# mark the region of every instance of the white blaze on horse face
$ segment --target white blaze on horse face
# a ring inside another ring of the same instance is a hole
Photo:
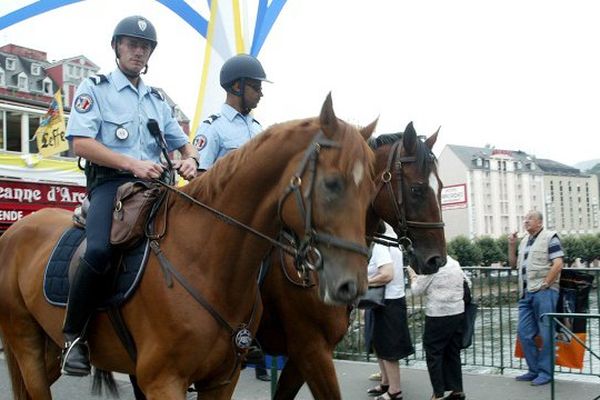
[[[364,176],[364,167],[361,161],[356,161],[354,165],[352,173],[356,186],[359,186]]]
[[[436,203],[438,199],[439,188],[440,189],[439,185],[439,181],[435,171],[432,171],[429,176],[429,185],[435,194]],[[440,204],[438,204],[438,209],[440,206]]]

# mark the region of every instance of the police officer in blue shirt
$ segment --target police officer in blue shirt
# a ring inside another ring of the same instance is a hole
[[[74,152],[87,160],[86,171],[88,195],[90,202],[86,226],[87,246],[71,285],[63,330],[66,343],[61,367],[64,374],[83,376],[90,373],[89,350],[83,337],[86,325],[97,303],[99,292],[98,283],[110,264],[111,246],[109,242],[114,198],[118,187],[126,182],[138,179],[146,180],[163,177],[164,168],[160,161],[161,149],[157,138],[151,134],[148,123],[157,124],[164,137],[168,151],[178,150],[182,155],[181,160],[173,161],[173,165],[182,177],[189,180],[196,175],[199,162],[198,154],[172,115],[171,109],[158,90],[148,86],[140,79],[140,74],[146,73],[149,59],[157,44],[155,27],[142,16],[132,16],[122,20],[115,28],[111,42],[116,57],[117,69],[106,76],[101,75],[84,80],[77,90],[67,129],[67,138],[71,141]]]
[[[232,150],[237,149],[257,134],[262,131],[262,127],[249,113],[256,107],[262,96],[262,82],[267,81],[265,72],[261,64],[255,57],[245,54],[239,54],[228,59],[224,64],[220,72],[220,83],[227,93],[225,102],[222,106],[220,114],[212,115],[199,126],[195,136],[194,143],[200,154],[200,170],[207,170],[220,158]]]

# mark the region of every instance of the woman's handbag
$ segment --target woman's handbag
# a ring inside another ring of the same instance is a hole
[[[367,292],[358,300],[357,308],[362,309],[372,309],[378,307],[384,306],[385,294],[385,285],[378,286],[368,287]]]
[[[461,349],[466,349],[472,345],[472,339],[474,334],[475,322],[478,308],[478,304],[473,302],[471,292],[466,279],[463,279],[463,286],[464,292],[463,299],[465,303],[464,319],[463,324],[463,333],[462,344]]]

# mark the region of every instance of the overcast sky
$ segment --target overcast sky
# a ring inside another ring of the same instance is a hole
[[[378,134],[402,130],[412,120],[418,133],[429,135],[442,126],[436,149],[437,154],[448,144],[482,147],[487,144],[503,149],[521,150],[570,165],[600,156],[600,3],[592,0],[418,0],[288,0],[259,54],[272,85],[263,84],[265,96],[254,114],[264,126],[291,119],[317,115],[327,92],[332,91],[337,116],[357,124],[366,125],[379,115]],[[51,61],[83,54],[101,67],[101,72],[107,73],[115,67],[110,41],[115,24],[123,17],[134,14],[144,15],[155,24],[160,42],[150,62],[150,70],[145,80],[150,84],[164,88],[189,117],[193,118],[200,79],[205,40],[170,10],[152,0],[88,0],[61,8],[0,31],[0,44],[13,43],[46,51]],[[0,1],[0,16],[20,5],[32,2],[27,0]],[[209,16],[205,0],[188,0],[205,18]]]

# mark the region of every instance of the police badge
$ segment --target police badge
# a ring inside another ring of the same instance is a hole
[[[115,135],[118,139],[122,140],[126,140],[128,138],[129,134],[127,130],[124,127],[120,126],[116,129],[115,134]]]
[[[138,21],[138,27],[139,27],[141,31],[145,31],[147,27],[147,22],[145,20],[141,19],[139,20]]]

